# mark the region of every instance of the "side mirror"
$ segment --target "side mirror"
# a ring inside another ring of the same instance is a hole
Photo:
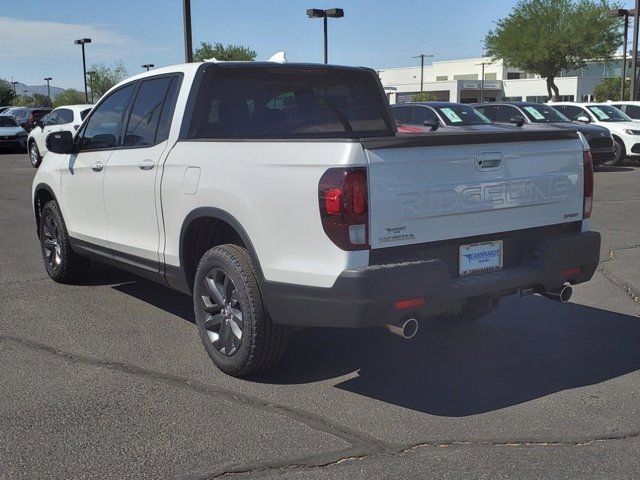
[[[439,127],[439,121],[436,119],[432,119],[428,120],[425,120],[424,122],[424,126],[430,128],[430,131],[436,131]]]
[[[581,123],[589,123],[591,122],[589,118],[585,115],[581,115],[575,119]]]
[[[518,127],[522,127],[525,122],[525,118],[521,115],[515,115],[511,117],[510,116],[509,123],[511,123],[517,125]]]
[[[75,149],[72,132],[67,131],[62,131],[58,132],[53,132],[47,136],[46,141],[47,150],[55,153],[64,154],[69,154],[74,153]]]

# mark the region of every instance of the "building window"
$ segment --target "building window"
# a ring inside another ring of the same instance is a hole
[[[524,78],[525,74],[524,74],[521,72],[507,72],[507,79],[519,79]]]
[[[513,96],[509,97],[503,97],[503,100],[501,101],[507,102],[511,102],[522,101],[522,96]]]
[[[478,74],[462,74],[460,75],[454,75],[454,80],[478,80]]]
[[[496,102],[496,97],[484,97],[484,102]]]
[[[485,73],[484,79],[487,80],[497,80],[497,73],[495,72],[491,72],[493,73]]]
[[[440,76],[436,76],[436,81],[446,81],[448,80],[448,76],[446,75],[442,75]]]

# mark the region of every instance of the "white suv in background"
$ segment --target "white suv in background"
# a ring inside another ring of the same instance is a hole
[[[47,135],[53,132],[66,131],[75,132],[93,107],[91,104],[64,106],[57,108],[48,114],[42,123],[31,130],[27,142],[29,155],[31,163],[34,168],[38,168],[42,160],[43,156],[47,153],[46,142]]]
[[[640,101],[608,101],[607,103],[619,109],[632,119],[636,121],[640,121]]]
[[[614,143],[614,159],[612,163],[615,165],[621,164],[625,157],[640,158],[640,124],[632,119],[622,111],[611,104],[603,103],[591,103],[585,104],[569,102],[549,103],[570,119],[576,121],[583,123],[591,123],[605,127],[611,132]]]

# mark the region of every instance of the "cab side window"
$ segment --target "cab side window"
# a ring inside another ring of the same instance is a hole
[[[85,151],[115,148],[121,143],[122,130],[124,118],[134,90],[135,82],[123,87],[112,93],[94,110],[85,127],[82,136],[80,147],[80,151]]]
[[[124,144],[125,147],[131,147],[150,146],[156,144],[156,136],[165,98],[170,85],[172,81],[172,77],[164,77],[143,81],[141,84],[134,101],[127,127]]]
[[[435,122],[438,124],[440,123],[438,118],[435,112],[431,108],[419,107],[414,107],[413,112],[413,116],[411,124],[423,126],[425,121]]]
[[[495,122],[497,121],[498,111],[498,106],[494,105],[488,106],[483,106],[485,105],[476,107],[475,106],[476,110],[477,110],[492,121]]]
[[[510,123],[513,117],[522,116],[518,110],[514,107],[506,105],[500,105],[497,113],[496,122],[503,123]]]
[[[73,111],[69,109],[61,109],[57,110],[57,116],[58,120],[57,124],[63,124],[72,123],[74,118]]]
[[[585,110],[580,107],[569,105],[561,105],[555,106],[553,107],[557,109],[571,120],[573,121],[577,121],[578,117],[585,116],[591,119],[591,117]]]
[[[411,122],[412,108],[408,106],[406,107],[397,107],[392,109],[393,115],[397,122],[401,124],[408,124]]]
[[[54,110],[54,111],[50,113],[47,117],[46,121],[44,122],[44,126],[51,126],[56,125],[60,123],[58,120],[58,110]]]

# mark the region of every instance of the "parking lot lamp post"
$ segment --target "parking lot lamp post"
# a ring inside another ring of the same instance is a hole
[[[636,100],[637,74],[637,67],[638,45],[638,16],[635,14],[633,34],[632,53],[632,64],[631,85],[630,100]],[[640,0],[635,0],[635,6],[634,13],[640,11]]]
[[[51,107],[52,105],[51,95],[50,90],[50,82],[52,79],[52,77],[45,77],[44,79],[47,83],[48,100],[49,104],[48,106]]]
[[[11,82],[13,86],[14,96],[18,95],[17,94],[16,89],[16,85],[20,82],[14,81]]]
[[[88,104],[88,97],[87,82],[86,78],[87,76],[86,69],[85,46],[86,43],[91,43],[91,38],[84,38],[73,41],[76,44],[81,45],[82,49],[83,71],[84,86],[85,96],[85,100]]]
[[[309,18],[323,18],[324,30],[324,63],[327,64],[328,62],[328,18],[340,18],[344,17],[344,10],[339,8],[334,8],[325,10],[319,9],[307,9],[306,13]]]
[[[421,94],[423,92],[424,76],[424,59],[428,57],[432,57],[435,55],[429,54],[422,54],[412,57],[413,58],[420,58],[421,60],[421,69],[420,86],[420,90]]]
[[[153,64],[144,64],[141,66],[147,70],[145,71],[148,71],[156,65]]]
[[[626,9],[613,9],[609,11],[609,15],[613,17],[623,17],[624,19],[623,49],[623,58],[621,74],[621,87],[620,100],[623,101],[624,99],[624,90],[626,78],[627,47],[628,35],[629,17],[634,15],[633,11]]]
[[[480,103],[483,103],[484,99],[484,95],[485,77],[485,66],[490,64],[491,66],[492,62],[487,62],[484,61],[475,65],[481,65],[482,67],[481,80]]]
[[[192,33],[191,18],[191,5],[190,0],[183,0],[183,21],[184,37],[185,59],[185,63],[193,63]]]

